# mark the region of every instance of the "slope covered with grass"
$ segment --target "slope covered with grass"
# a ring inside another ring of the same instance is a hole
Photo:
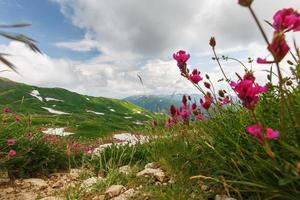
[[[121,130],[129,130],[142,127],[145,123],[151,119],[152,113],[140,107],[126,101],[116,99],[112,99],[100,97],[94,97],[82,95],[59,88],[41,88],[24,84],[13,82],[7,79],[1,78],[0,81],[0,107],[8,107],[14,112],[25,115],[30,115],[33,121],[33,125],[44,128],[49,127],[63,127],[67,128],[77,136],[90,137],[100,137],[110,132]]]

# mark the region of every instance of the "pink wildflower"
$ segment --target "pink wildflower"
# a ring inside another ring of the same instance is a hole
[[[196,119],[201,121],[205,119],[205,115],[203,113],[199,112],[196,116]]]
[[[271,128],[266,128],[266,138],[269,139],[276,139],[280,137],[280,132],[276,130],[274,130]]]
[[[226,97],[222,100],[221,105],[225,105],[230,103],[232,101],[227,97]]]
[[[14,157],[16,155],[16,151],[14,150],[10,150],[8,153],[9,158],[10,157]]]
[[[288,31],[293,30],[294,32],[296,31],[300,31],[300,14],[292,8],[287,8],[289,9],[284,9],[277,11],[273,17],[274,23],[273,21],[273,26],[277,32]]]
[[[213,102],[213,97],[209,95],[205,95],[204,97],[204,101],[201,97],[200,102],[200,103],[203,108],[207,110],[211,107],[211,105]]]
[[[166,129],[167,128],[171,128],[175,123],[173,119],[172,118],[168,118],[168,119],[165,124]]]
[[[245,78],[237,83],[232,81],[230,85],[232,86],[232,87],[236,92],[238,96],[242,101],[244,106],[248,109],[250,110],[254,110],[255,107],[259,100],[259,94],[267,92],[268,90],[267,86],[261,86],[254,82],[255,79],[254,76],[252,78],[248,78],[251,77],[249,75],[243,77]]]
[[[262,133],[263,129],[263,126],[259,123],[257,124],[251,125],[247,127],[246,128],[247,132],[251,134],[253,136],[260,140],[262,142],[264,142],[264,138]]]
[[[200,75],[200,72],[196,69],[195,68],[189,76],[189,78],[193,83],[197,84],[203,79]]]
[[[275,60],[275,62],[279,62],[278,63],[286,56],[290,49],[285,39],[285,36],[281,34],[277,34],[275,33],[274,37],[271,44],[268,47],[268,49],[272,54]]]
[[[7,144],[11,146],[16,144],[16,140],[12,138],[7,140]]]
[[[16,122],[17,121],[18,121],[22,120],[22,117],[18,115],[15,117]]]
[[[10,113],[11,112],[10,108],[6,107],[4,107],[3,110],[4,113]]]
[[[186,63],[190,57],[190,55],[185,52],[186,51],[181,50],[179,51],[178,52],[173,54],[173,58],[177,61],[177,66],[180,68],[181,72],[186,72]]]
[[[196,110],[197,109],[197,105],[195,101],[192,105],[192,110]]]

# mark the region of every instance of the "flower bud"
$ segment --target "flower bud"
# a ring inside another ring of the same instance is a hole
[[[290,80],[288,80],[286,83],[287,86],[290,86],[294,83]]]
[[[215,37],[211,37],[209,44],[213,49],[216,45],[216,42]]]
[[[223,90],[219,90],[219,92],[218,93],[220,97],[224,97],[225,96]]]
[[[210,89],[211,86],[208,82],[204,82],[204,86],[208,89]]]
[[[209,75],[207,74],[204,76],[208,79],[210,79]]]
[[[239,0],[238,3],[242,6],[246,7],[250,7],[253,1],[254,0]]]

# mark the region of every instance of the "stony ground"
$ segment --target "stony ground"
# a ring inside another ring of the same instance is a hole
[[[0,200],[52,200],[75,199],[107,200],[112,200],[149,199],[154,199],[149,195],[142,191],[143,185],[140,183],[129,186],[117,185],[107,185],[102,192],[97,192],[97,184],[107,182],[107,177],[102,177],[100,173],[98,177],[92,176],[91,172],[85,169],[72,169],[67,173],[56,173],[47,178],[42,179],[40,178],[18,179],[13,183],[6,177],[0,178]],[[137,178],[153,179],[152,185],[154,185],[163,187],[174,183],[173,178],[168,176],[166,172],[156,163],[149,163],[143,168],[133,175]],[[126,175],[132,174],[132,168],[127,165],[119,168],[118,173]],[[236,200],[225,195],[216,195],[214,199],[217,200]],[[70,192],[81,194],[81,197],[76,196],[70,197],[67,191],[72,191]],[[206,186],[202,184],[202,190],[209,190]]]

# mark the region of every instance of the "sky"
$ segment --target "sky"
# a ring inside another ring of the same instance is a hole
[[[186,93],[193,93],[197,92],[189,83],[180,76],[176,63],[172,58],[173,53],[180,49],[188,51],[191,55],[189,65],[190,69],[197,68],[203,74],[209,74],[213,82],[217,84],[216,88],[229,87],[223,83],[217,82],[222,76],[216,63],[211,59],[212,55],[208,42],[211,36],[215,36],[217,41],[217,50],[219,54],[237,58],[245,62],[250,57],[255,58],[268,56],[264,42],[248,10],[238,5],[236,0],[190,0],[186,1],[178,0],[37,0],[0,0],[0,24],[8,24],[22,22],[32,23],[31,27],[19,29],[6,30],[25,34],[36,40],[43,54],[36,54],[32,52],[23,44],[0,38],[0,51],[11,55],[7,58],[18,67],[19,74],[12,72],[2,72],[0,76],[6,77],[16,81],[43,87],[60,87],[86,95],[120,98],[132,95]],[[300,8],[300,0],[254,0],[253,7],[260,19],[271,21],[274,13],[281,8]],[[243,73],[243,68],[235,62],[227,61],[223,63],[225,71],[231,79],[236,79],[234,72]],[[264,70],[270,67],[253,64],[252,66],[259,81],[263,82],[267,79]],[[271,27],[264,22],[264,27],[270,39],[273,31]],[[289,33],[288,40],[299,39],[299,33]],[[138,75],[142,78],[143,84],[139,81]],[[6,68],[0,64],[0,69]]]

